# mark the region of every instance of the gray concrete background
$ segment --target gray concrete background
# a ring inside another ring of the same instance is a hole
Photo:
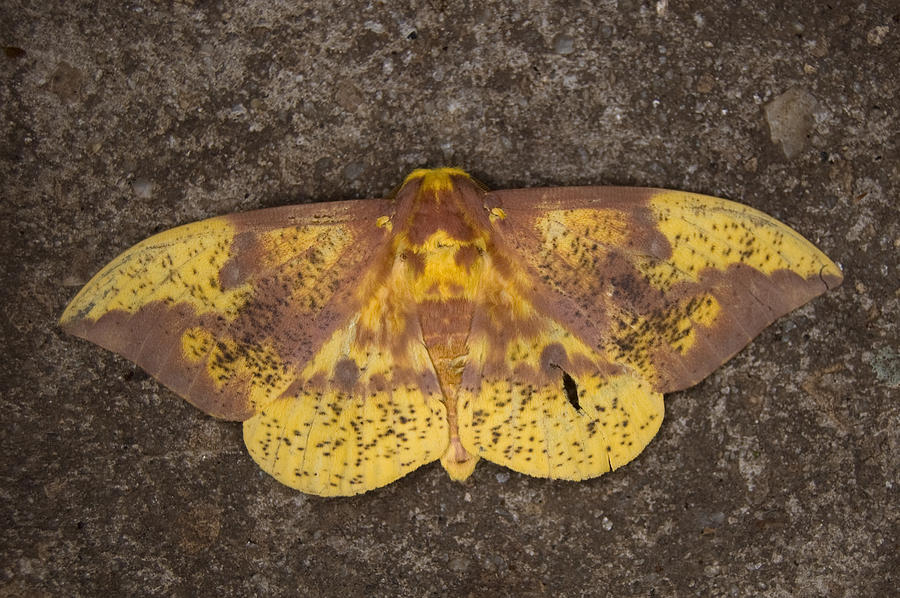
[[[900,6],[895,2],[678,1],[522,2],[205,2],[63,2],[0,2],[2,173],[2,286],[0,578],[0,596],[194,595],[378,595],[875,596],[897,591],[898,567],[900,241],[898,127]],[[59,331],[54,322],[78,287],[117,253],[157,231],[213,215],[299,202],[385,195],[412,167],[463,166],[492,187],[628,183],[678,188],[741,200],[792,224],[845,268],[845,285],[775,323],[744,351],[697,387],[667,397],[667,418],[658,436],[637,460],[615,473],[584,483],[540,481],[482,462],[468,484],[452,483],[436,463],[378,491],[348,499],[310,498],[280,485],[257,469],[243,449],[239,426],[207,418],[122,359]]]

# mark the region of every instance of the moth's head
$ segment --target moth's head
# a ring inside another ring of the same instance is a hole
[[[467,242],[486,233],[491,225],[484,203],[486,188],[460,168],[415,169],[406,178],[394,196],[397,208],[389,220],[400,228],[392,229],[394,234],[404,232],[413,244],[422,244],[434,232],[442,230],[453,239]]]
[[[404,180],[400,187],[401,190],[411,183],[419,181],[419,192],[431,192],[448,191],[454,189],[454,177],[461,177],[471,181],[471,176],[462,169],[451,167],[444,167],[433,169],[417,169],[412,171]]]

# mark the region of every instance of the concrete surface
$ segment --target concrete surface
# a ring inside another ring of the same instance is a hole
[[[2,466],[0,470],[0,596],[598,595],[883,596],[898,588],[900,321],[900,156],[898,152],[900,9],[896,1],[845,2],[603,1],[594,3],[486,2],[236,2],[194,1],[68,2],[6,0],[0,4],[2,243]],[[381,490],[350,499],[310,498],[280,485],[253,465],[242,445],[239,426],[206,417],[112,354],[61,333],[54,322],[78,287],[118,252],[157,231],[208,216],[297,202],[385,195],[412,167],[462,165],[492,187],[615,183],[674,187],[736,199],[771,213],[802,232],[845,268],[845,284],[775,324],[704,383],[667,398],[667,420],[642,457],[615,473],[580,484],[528,478],[483,462],[466,485],[452,483],[435,463]]]

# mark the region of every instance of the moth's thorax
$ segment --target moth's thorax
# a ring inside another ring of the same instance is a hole
[[[465,342],[471,321],[472,305],[482,276],[486,269],[486,248],[490,242],[490,222],[483,203],[484,193],[467,175],[456,169],[419,170],[410,175],[397,193],[393,214],[376,219],[376,226],[385,229],[388,241],[364,284],[360,285],[357,300],[364,306],[359,322],[362,330],[386,329],[396,339],[420,333],[432,359],[451,360],[465,353]],[[443,377],[442,383],[451,379]]]
[[[413,172],[398,194],[397,220],[394,224],[394,251],[395,267],[401,271],[405,283],[417,305],[423,340],[435,364],[445,392],[450,392],[459,382],[461,363],[466,353],[466,341],[470,327],[474,302],[486,264],[486,250],[491,232],[483,203],[483,191],[466,175],[454,168]]]
[[[394,234],[394,258],[402,264],[406,281],[416,301],[438,302],[473,299],[484,267],[484,257],[490,234],[490,226],[483,203],[483,191],[464,173],[456,169],[416,170],[407,179],[397,196],[398,208],[392,225]]]
[[[464,172],[454,169],[416,170],[408,177],[397,196],[398,205],[393,224],[395,272],[400,271],[405,285],[415,302],[423,340],[436,371],[444,394],[450,400],[460,382],[467,351],[466,347],[476,296],[486,264],[486,248],[489,242],[490,226],[484,214],[483,192]]]

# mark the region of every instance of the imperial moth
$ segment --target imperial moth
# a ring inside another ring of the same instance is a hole
[[[62,328],[130,359],[176,393],[213,417],[241,421],[248,453],[267,472],[289,487],[317,495],[352,495],[384,485],[436,459],[456,481],[468,478],[480,457],[533,476],[578,480],[599,476],[634,459],[658,431],[663,417],[663,394],[692,386],[736,353],[773,320],[842,282],[841,270],[796,231],[754,209],[722,199],[683,192],[644,188],[582,187],[487,191],[460,169],[412,171],[392,199],[334,202],[281,207],[209,219],[160,233],[132,247],[101,270],[74,298],[61,317]]]

